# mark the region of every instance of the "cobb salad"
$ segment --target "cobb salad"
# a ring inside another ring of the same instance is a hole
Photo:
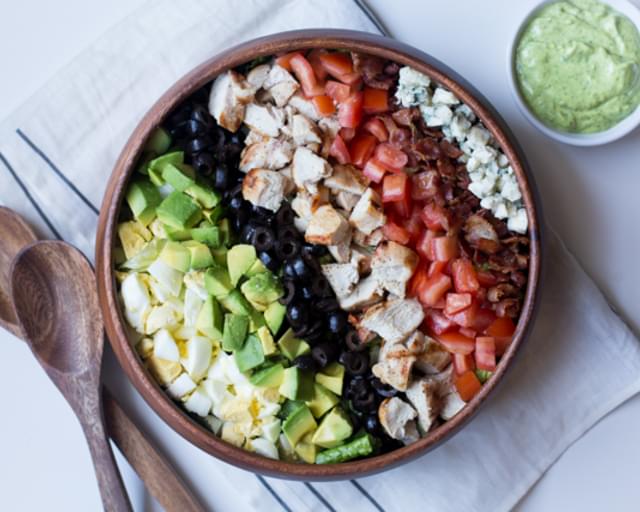
[[[194,418],[227,442],[266,457],[306,463],[335,463],[376,455],[414,442],[454,416],[479,392],[512,340],[527,284],[528,252],[528,218],[514,170],[489,131],[455,95],[416,70],[369,55],[337,50],[314,49],[260,59],[222,74],[174,110],[150,138],[129,186],[118,227],[119,242],[114,256],[123,314],[129,327],[131,342],[157,383]]]

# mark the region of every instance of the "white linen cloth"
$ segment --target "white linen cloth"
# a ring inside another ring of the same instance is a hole
[[[216,510],[436,511],[502,511],[511,508],[565,449],[608,412],[640,390],[640,345],[551,229],[547,233],[547,271],[539,314],[533,332],[508,376],[473,421],[456,436],[417,461],[382,474],[353,481],[329,483],[304,483],[258,477],[208,456],[168,429],[141,400],[111,358],[106,379],[142,425],[155,437],[207,505]],[[222,49],[258,36],[293,28],[336,27],[376,32],[376,27],[355,2],[344,0],[253,0],[208,2],[204,0],[152,1],[103,36],[50,81],[40,92],[0,125],[0,203],[21,212],[46,237],[61,237],[93,257],[97,214],[108,177],[120,151],[138,121],[156,99],[180,76]]]

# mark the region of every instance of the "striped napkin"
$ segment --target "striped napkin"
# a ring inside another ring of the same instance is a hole
[[[107,384],[151,437],[158,442],[204,501],[214,510],[356,511],[500,511],[510,509],[564,451],[604,415],[640,390],[640,345],[553,232],[547,230],[547,272],[540,311],[533,333],[503,385],[497,390],[470,425],[445,444],[409,465],[372,477],[333,483],[292,482],[254,475],[214,459],[174,433],[144,404],[108,352]],[[236,1],[161,0],[148,3],[97,41],[0,126],[0,202],[24,215],[45,237],[65,239],[93,257],[97,216],[105,186],[120,149],[146,110],[180,76],[221,49],[261,35],[295,28],[332,27],[378,32],[384,30],[357,0],[244,0],[240,10]]]

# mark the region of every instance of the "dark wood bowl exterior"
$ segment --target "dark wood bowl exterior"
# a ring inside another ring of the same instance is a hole
[[[180,80],[159,99],[139,123],[122,152],[111,175],[102,204],[96,243],[96,272],[100,302],[109,339],[123,369],[147,402],[163,420],[186,439],[219,459],[250,471],[277,477],[308,480],[333,480],[359,477],[395,467],[423,455],[450,437],[468,422],[502,379],[531,328],[537,308],[542,261],[541,214],[536,191],[523,153],[506,124],[485,98],[460,76],[440,62],[415,48],[381,36],[346,30],[305,30],[281,33],[250,41],[223,52],[200,65]],[[127,338],[124,321],[119,303],[112,259],[118,215],[128,180],[133,172],[141,149],[152,130],[159,125],[168,113],[196,90],[222,72],[257,57],[306,48],[348,49],[368,53],[408,65],[430,76],[433,80],[449,89],[470,106],[494,136],[509,159],[519,182],[528,214],[531,240],[529,278],[523,308],[512,343],[502,358],[494,375],[460,413],[415,443],[386,454],[358,461],[329,465],[298,464],[264,458],[228,444],[194,421],[170,399],[146,370]]]

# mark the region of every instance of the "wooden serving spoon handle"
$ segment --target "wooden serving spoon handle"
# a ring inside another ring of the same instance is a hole
[[[143,481],[151,494],[167,512],[201,512],[205,510],[164,456],[159,453],[127,415],[105,387],[103,389],[103,405],[107,424],[107,428],[112,439]]]

